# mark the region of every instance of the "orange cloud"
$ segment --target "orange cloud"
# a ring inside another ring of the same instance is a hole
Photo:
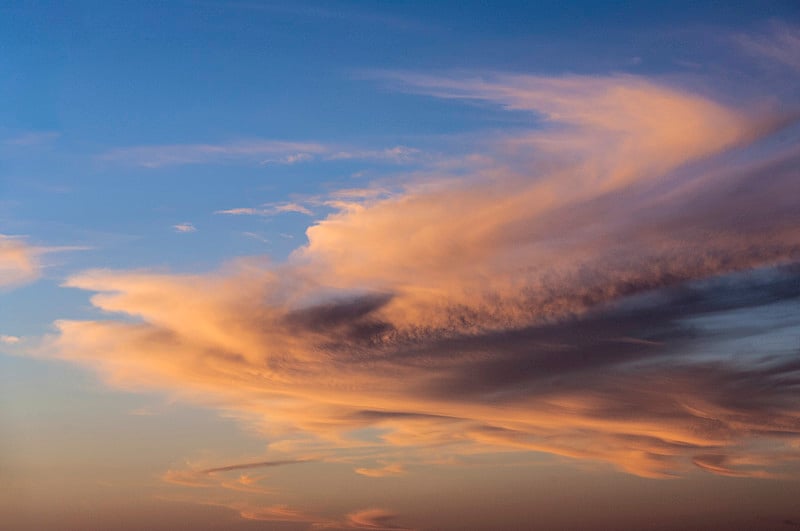
[[[258,484],[266,477],[264,476],[253,476],[246,473],[240,473],[237,477],[231,478],[229,472],[245,471],[306,463],[315,461],[314,459],[302,458],[303,459],[280,460],[239,463],[202,469],[185,469],[181,470],[171,469],[164,473],[161,478],[164,482],[175,485],[208,489],[213,488],[218,488],[253,494],[271,494],[273,491]]]
[[[40,265],[37,257],[38,253],[36,249],[26,244],[22,239],[0,234],[0,289],[32,281],[40,275]]]
[[[358,511],[348,514],[346,523],[348,528],[357,529],[369,529],[385,531],[397,531],[408,530],[408,528],[398,527],[393,524],[394,520],[398,517],[393,513],[379,508],[371,508]]]
[[[402,475],[406,473],[405,467],[398,463],[393,463],[382,467],[372,468],[359,468],[355,469],[355,472],[361,475],[372,477],[384,477]]]
[[[233,414],[270,435],[272,449],[306,456],[310,448],[325,453],[372,448],[406,449],[405,460],[424,460],[432,448],[447,447],[452,454],[521,449],[611,463],[634,474],[668,478],[695,466],[711,472],[755,476],[768,474],[796,456],[800,407],[795,392],[796,361],[782,357],[735,363],[723,358],[694,358],[692,318],[765,304],[764,293],[777,293],[790,302],[800,297],[795,269],[691,282],[798,260],[800,243],[796,169],[800,151],[747,150],[781,121],[773,116],[746,116],[702,97],[633,77],[544,79],[536,77],[500,76],[490,81],[413,78],[411,84],[442,97],[478,98],[545,115],[548,127],[490,142],[478,168],[466,176],[438,175],[394,193],[338,195],[338,211],[308,229],[309,242],[283,264],[239,259],[217,274],[187,275],[94,270],[71,277],[65,285],[95,292],[91,303],[103,311],[125,315],[117,321],[61,321],[48,354],[90,366],[111,385],[126,389],[156,389]],[[404,469],[398,464],[379,469],[356,467],[363,475],[385,475]],[[377,442],[358,433],[366,427],[375,430]],[[368,461],[396,462],[373,452]],[[733,152],[748,161],[729,162]]]

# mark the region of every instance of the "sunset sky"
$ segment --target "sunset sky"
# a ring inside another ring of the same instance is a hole
[[[192,0],[153,2],[19,1],[0,4],[0,528],[11,530],[544,530],[799,529],[800,515],[800,2],[780,2],[492,2]]]

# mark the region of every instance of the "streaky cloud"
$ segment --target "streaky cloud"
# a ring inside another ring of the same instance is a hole
[[[251,469],[273,467],[312,462],[315,460],[313,459],[292,459],[290,460],[285,460],[265,461],[235,464],[201,470],[200,472],[204,474],[212,474],[218,472],[222,472]]]

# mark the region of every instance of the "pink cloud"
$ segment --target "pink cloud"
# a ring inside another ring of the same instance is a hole
[[[495,76],[487,80],[405,77],[416,89],[442,97],[479,99],[546,117],[547,127],[487,141],[479,164],[469,175],[441,173],[411,183],[394,193],[343,192],[336,199],[337,211],[307,229],[308,243],[282,264],[240,259],[216,274],[191,275],[95,270],[72,276],[66,285],[94,292],[92,305],[126,319],[59,322],[49,353],[94,368],[111,385],[125,389],[164,389],[179,398],[224,410],[267,434],[276,449],[282,444],[299,455],[308,448],[357,451],[365,445],[352,432],[366,427],[380,430],[380,447],[408,449],[409,459],[425,460],[430,448],[447,446],[453,455],[515,449],[610,463],[642,476],[671,477],[697,466],[710,472],[759,476],[795,459],[799,405],[792,387],[775,375],[792,370],[788,362],[766,369],[690,359],[674,350],[691,336],[682,323],[696,313],[721,308],[716,292],[731,286],[688,287],[692,281],[797,261],[799,245],[796,174],[798,151],[746,150],[780,126],[782,116],[743,113],[703,97],[633,76],[544,78],[529,76]],[[752,388],[767,389],[759,408],[739,402]],[[401,469],[358,467],[365,475],[388,475]],[[730,164],[725,156],[738,150],[748,162]],[[630,311],[630,296],[652,295]],[[773,281],[755,276],[754,285],[767,290]],[[363,514],[353,521],[390,526]],[[733,300],[751,301],[753,288]]]

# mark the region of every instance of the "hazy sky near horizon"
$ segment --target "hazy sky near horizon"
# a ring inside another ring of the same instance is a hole
[[[373,529],[787,529],[800,526],[800,62],[800,6],[795,2],[299,2],[186,0],[166,2],[5,2],[0,11],[0,516],[8,529]]]

